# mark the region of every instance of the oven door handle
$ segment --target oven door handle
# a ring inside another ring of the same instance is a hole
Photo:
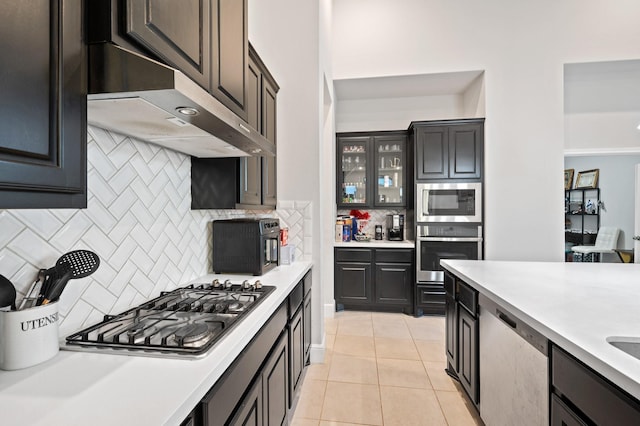
[[[421,242],[425,241],[428,242],[481,242],[483,239],[480,237],[418,237],[418,240]]]

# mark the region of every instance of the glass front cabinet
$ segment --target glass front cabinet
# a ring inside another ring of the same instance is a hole
[[[405,132],[376,132],[374,133],[337,133],[337,204],[339,208],[373,208],[406,207],[407,155],[407,140]]]

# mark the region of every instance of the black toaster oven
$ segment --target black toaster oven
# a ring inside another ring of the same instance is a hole
[[[280,230],[279,219],[269,218],[254,219],[250,218],[242,218],[240,219],[217,220],[213,222],[212,243],[212,264],[214,273],[249,273],[257,276],[264,274],[279,264],[280,253],[279,236]]]

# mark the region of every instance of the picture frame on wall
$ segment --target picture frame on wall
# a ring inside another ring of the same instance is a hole
[[[572,187],[573,183],[574,169],[565,169],[564,172],[564,189],[569,191]]]
[[[582,189],[597,188],[599,175],[599,169],[593,169],[591,170],[583,171],[579,172],[576,178],[575,189]]]

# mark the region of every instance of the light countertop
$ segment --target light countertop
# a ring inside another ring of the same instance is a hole
[[[640,361],[607,343],[606,338],[610,336],[640,336],[640,264],[482,261],[443,260],[442,265],[480,292],[516,316],[555,343],[638,399],[640,399]]]
[[[348,242],[334,242],[334,247],[349,248],[410,248],[408,249],[415,248],[415,242],[411,240],[396,241],[380,240],[376,240],[372,239],[372,240],[365,242],[352,241]]]
[[[89,425],[179,425],[228,367],[311,267],[311,262],[299,261],[289,265],[282,265],[260,277],[232,274],[211,274],[191,282],[210,282],[213,278],[230,279],[234,282],[259,278],[264,285],[275,285],[276,289],[219,341],[203,359],[172,359],[62,351],[51,360],[30,368],[14,371],[0,371],[0,409],[2,425]]]

